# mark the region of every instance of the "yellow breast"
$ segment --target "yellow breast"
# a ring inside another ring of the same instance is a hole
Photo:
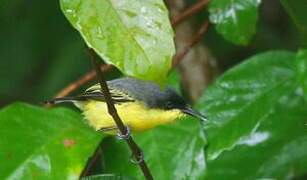
[[[127,103],[117,104],[115,106],[120,117],[124,124],[128,126],[133,131],[141,131],[152,128],[158,125],[169,123],[184,115],[180,110],[172,110],[150,109],[146,107],[146,106],[139,102],[131,102]],[[104,128],[116,127],[113,119],[108,113],[107,107],[106,103],[99,101],[88,101],[80,105],[79,103],[78,107],[82,110],[85,117],[87,119],[89,124],[97,130]]]

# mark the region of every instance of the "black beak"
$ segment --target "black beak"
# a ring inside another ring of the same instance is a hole
[[[203,121],[207,121],[207,118],[203,115],[197,111],[193,109],[190,107],[186,107],[180,110],[182,111],[182,112],[186,114],[190,115]]]

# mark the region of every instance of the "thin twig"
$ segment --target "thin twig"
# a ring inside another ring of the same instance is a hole
[[[172,68],[176,67],[180,62],[183,58],[196,43],[198,43],[206,32],[208,28],[209,24],[208,20],[205,20],[204,22],[196,33],[187,44],[181,51],[177,52],[173,58],[172,63]]]
[[[201,0],[199,1],[183,11],[183,12],[176,16],[172,18],[171,19],[171,23],[173,27],[174,27],[189,17],[203,9],[209,2],[211,0]]]
[[[108,113],[112,116],[115,122],[117,127],[119,130],[121,135],[128,135],[125,139],[132,152],[134,157],[138,163],[143,173],[145,178],[148,180],[152,180],[153,178],[149,169],[147,165],[144,160],[143,153],[142,151],[129,134],[130,133],[120,118],[115,107],[109,91],[107,83],[101,70],[99,67],[99,63],[96,58],[96,54],[93,50],[88,48],[92,63],[95,69],[97,76],[96,76],[98,80],[101,87],[102,92],[104,95],[105,100],[107,104],[108,109]]]
[[[82,176],[83,177],[84,177],[89,175],[90,171],[94,166],[97,161],[101,155],[101,147],[100,149],[101,145],[102,141],[101,141],[98,146],[97,146],[93,156],[90,158],[86,166],[83,170],[80,176],[80,180]]]
[[[57,94],[53,97],[55,98],[64,97],[68,95],[73,91],[77,89],[84,84],[96,78],[96,73],[93,69],[92,71],[88,72],[79,79],[71,83],[63,89]],[[102,72],[107,72],[112,69],[113,66],[109,64],[104,64],[100,66]]]

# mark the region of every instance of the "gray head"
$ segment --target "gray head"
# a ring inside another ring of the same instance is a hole
[[[123,78],[117,79],[107,82],[110,87],[114,87],[126,93],[130,96],[136,99],[145,103],[145,105],[151,108],[165,109],[166,110],[177,109],[181,111],[186,114],[196,117],[202,120],[206,120],[206,118],[202,115],[196,111],[192,109],[190,105],[185,101],[183,97],[177,94],[176,91],[169,87],[162,89],[161,90],[160,86],[154,83],[133,78]]]

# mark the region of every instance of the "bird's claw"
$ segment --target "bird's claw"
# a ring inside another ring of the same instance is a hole
[[[119,131],[117,134],[117,138],[121,140],[126,140],[130,138],[131,132],[129,127],[127,126],[126,125],[127,132],[126,130],[126,134],[123,134]]]

